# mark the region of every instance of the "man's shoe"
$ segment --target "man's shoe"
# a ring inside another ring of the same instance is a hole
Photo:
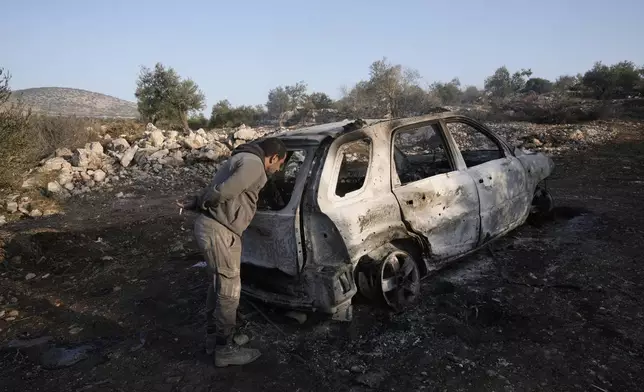
[[[217,345],[214,351],[214,363],[216,367],[224,367],[232,365],[243,365],[248,364],[258,359],[261,355],[260,350],[241,347],[231,342],[225,345]]]
[[[216,344],[216,333],[211,333],[206,335],[206,341],[205,345],[206,349],[206,354],[211,356],[214,352]],[[244,345],[249,342],[249,338],[246,334],[240,333],[235,333],[233,336],[233,341],[236,345],[240,346]]]

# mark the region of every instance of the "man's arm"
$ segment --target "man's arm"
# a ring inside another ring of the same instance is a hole
[[[224,202],[233,199],[239,195],[258,179],[264,171],[264,167],[262,163],[254,160],[240,160],[233,172],[224,182],[211,188],[209,194],[211,200],[203,200],[203,202],[210,201]]]

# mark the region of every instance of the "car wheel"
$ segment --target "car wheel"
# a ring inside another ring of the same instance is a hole
[[[538,217],[544,218],[550,215],[554,207],[554,201],[550,193],[546,190],[540,187],[538,187],[535,192],[533,197],[532,204],[532,209],[531,214]]]
[[[358,270],[358,287],[362,295],[373,301],[383,302],[388,306],[397,311],[401,311],[417,299],[420,289],[420,272],[417,263],[407,252],[396,250],[389,253],[383,260],[366,262],[361,264]]]

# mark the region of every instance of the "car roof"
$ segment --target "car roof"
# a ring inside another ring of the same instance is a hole
[[[419,122],[430,121],[459,115],[440,107],[439,112],[415,117],[387,119],[358,119],[352,120],[346,119],[341,121],[281,131],[266,136],[281,138],[287,145],[302,145],[319,144],[325,139],[329,137],[334,139],[341,135],[357,128],[351,125],[363,122],[365,126],[370,126],[378,123],[391,122],[393,126],[399,126]],[[362,126],[357,127],[362,129]]]

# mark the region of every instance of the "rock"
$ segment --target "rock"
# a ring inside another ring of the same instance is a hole
[[[72,191],[74,189],[74,185],[73,182],[69,182],[65,184],[64,187],[66,189],[69,191]]]
[[[80,175],[81,179],[86,182],[90,180],[91,180],[91,175],[86,172],[81,172]]]
[[[164,147],[169,150],[174,150],[179,149],[183,146],[176,141],[173,141],[168,143],[169,142],[164,143]]]
[[[55,157],[45,161],[39,171],[45,172],[49,172],[66,169],[67,170],[71,170],[72,165],[68,162],[62,157]]]
[[[80,333],[83,329],[82,327],[74,326],[69,329],[69,333],[73,335]]]
[[[0,226],[1,226],[7,223],[6,217],[4,215],[0,215]]]
[[[157,130],[152,131],[149,136],[149,139],[153,147],[160,147],[164,144],[165,137],[161,131],[157,129]]]
[[[30,280],[36,277],[36,274],[32,273],[28,273],[25,277],[26,280]]]
[[[70,168],[69,170],[61,170],[58,177],[58,183],[61,185],[65,185],[73,181],[74,175]]]
[[[130,145],[128,141],[124,138],[118,138],[111,141],[110,146],[111,150],[121,153],[126,151],[126,150],[130,148]]]
[[[104,153],[104,149],[101,143],[97,142],[93,142],[86,144],[85,148],[95,154],[99,155],[103,155]]]
[[[106,177],[106,173],[102,170],[98,169],[100,170],[95,171],[93,177],[94,181],[99,182],[100,182],[104,181]]]
[[[213,151],[217,158],[229,157],[231,152],[229,148],[222,143],[215,141],[213,142],[207,146],[208,150]]]
[[[149,122],[146,126],[146,131],[148,132],[152,132],[158,130],[158,129],[154,124],[150,123]]]
[[[23,182],[21,187],[24,189],[30,189],[38,186],[38,182],[37,178],[33,177],[29,177],[31,178],[28,178]]]
[[[61,193],[63,189],[59,183],[55,181],[54,181],[47,183],[47,191],[52,194],[56,194]]]
[[[58,157],[66,158],[70,158],[73,156],[73,152],[70,149],[66,148],[60,148],[55,151],[55,156]]]
[[[19,204],[18,211],[26,215],[29,215],[29,210],[31,207],[31,206],[30,202],[23,202]]]
[[[122,198],[124,197],[124,193],[122,192],[120,192],[116,194],[117,199],[118,198]]]
[[[32,217],[36,218],[37,217],[42,217],[43,215],[43,214],[39,209],[35,209],[31,211],[29,215]]]
[[[130,164],[139,148],[136,144],[135,146],[131,147],[125,151],[120,161],[121,165],[124,167],[128,167]]]
[[[586,138],[585,137],[584,133],[580,130],[577,130],[569,134],[569,139],[575,141],[582,141]]]
[[[293,311],[288,311],[285,315],[285,316],[295,320],[300,324],[304,324],[305,323],[307,319],[307,315],[305,313]]]
[[[177,131],[169,131],[168,134],[168,140],[176,140],[179,134],[179,132]]]
[[[153,160],[157,160],[166,156],[169,154],[169,150],[168,149],[165,149],[155,152],[149,156],[149,159]]]
[[[215,151],[211,150],[207,150],[207,151],[201,154],[200,157],[200,158],[205,159],[212,161],[216,161],[219,159],[220,155]]]
[[[68,190],[62,187],[59,183],[55,181],[52,181],[47,184],[47,192],[56,199],[58,200],[62,200],[66,199],[71,196]]]
[[[183,139],[183,143],[186,148],[193,149],[199,149],[207,145],[207,141],[203,136],[195,134],[191,130],[188,135]]]
[[[43,367],[47,369],[57,369],[71,366],[89,357],[88,354],[94,348],[91,346],[85,345],[75,348],[68,349],[62,348],[53,348],[44,353],[40,358],[40,362]]]
[[[238,128],[238,129],[233,135],[236,140],[241,140],[250,141],[258,138],[259,136],[257,132],[251,128],[246,126],[247,125],[243,125]]]
[[[358,365],[355,365],[351,367],[350,370],[352,373],[362,373],[364,372],[364,368],[363,367]]]
[[[18,317],[20,313],[19,312],[18,310],[11,310],[8,314],[8,316],[13,317]]]
[[[87,149],[77,149],[74,153],[72,157],[72,164],[75,166],[87,169],[97,169],[101,166],[102,160],[102,155],[95,151]],[[96,149],[96,147],[92,147]]]
[[[11,202],[7,202],[6,206],[6,210],[10,213],[14,213],[18,211],[18,203],[14,201],[9,201]]]
[[[157,148],[140,148],[136,153],[134,157],[133,162],[140,166],[142,166],[146,164],[150,161],[150,156],[156,152],[159,151]]]
[[[235,334],[233,337],[234,342],[239,346],[242,346],[246,344],[250,341],[249,337],[245,334],[239,333],[240,334]]]

